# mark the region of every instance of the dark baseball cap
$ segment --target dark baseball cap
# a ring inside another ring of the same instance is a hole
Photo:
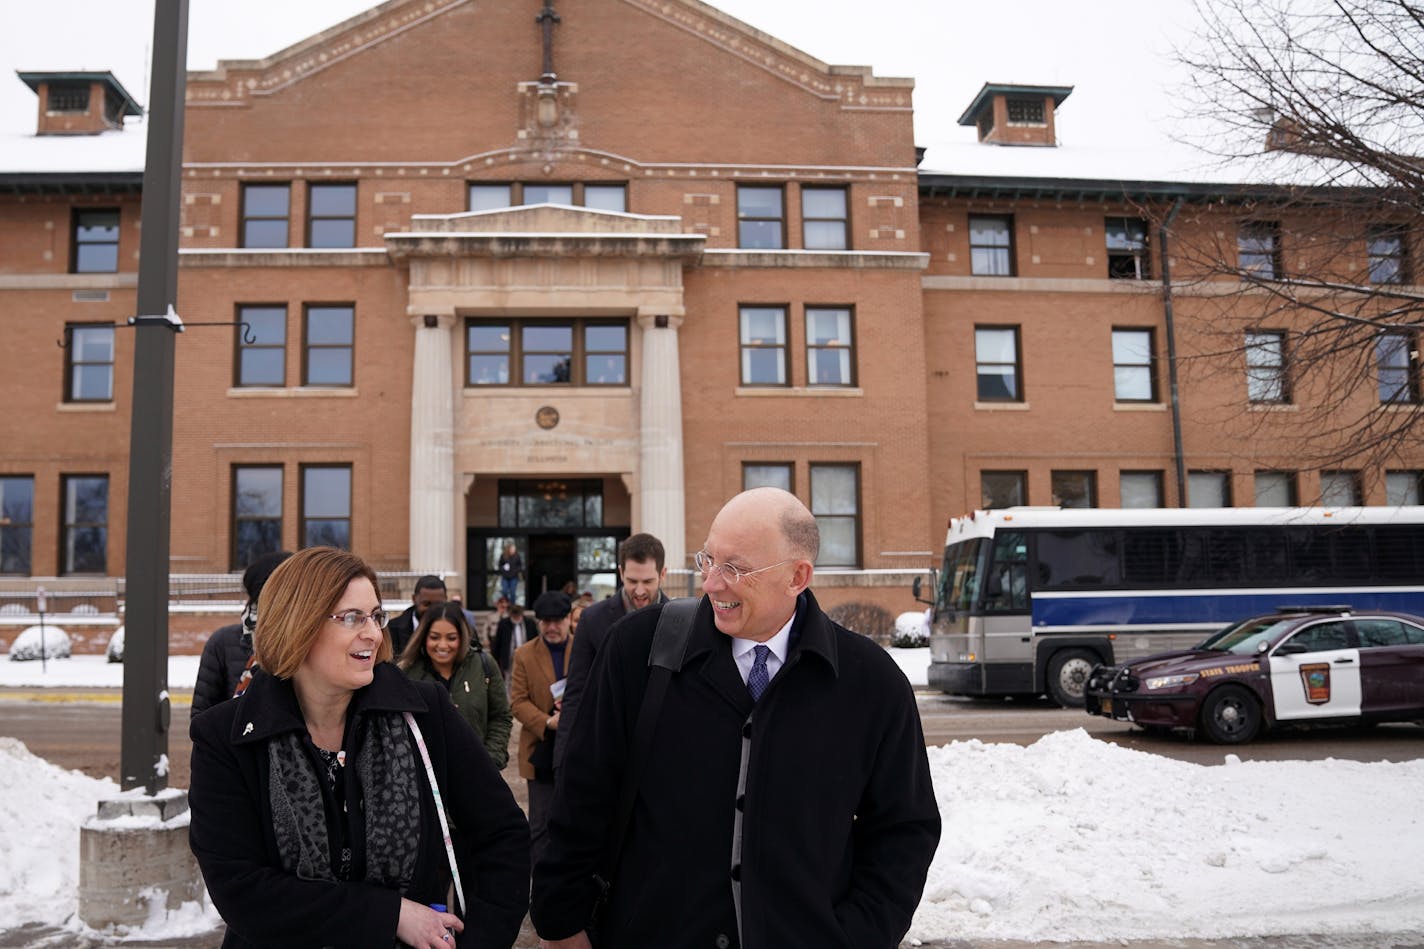
[[[565,594],[558,591],[548,591],[540,595],[534,602],[533,611],[536,618],[541,620],[550,619],[560,619],[569,615],[571,611],[571,599]]]

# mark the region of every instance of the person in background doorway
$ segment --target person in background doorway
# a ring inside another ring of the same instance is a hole
[[[666,576],[664,545],[650,533],[638,533],[630,536],[619,545],[617,569],[621,585],[619,591],[585,610],[575,630],[577,634],[571,649],[567,685],[563,699],[562,718],[565,736],[570,734],[588,685],[590,670],[613,625],[630,612],[668,599],[661,589]],[[561,768],[569,743],[565,741],[555,747],[554,763],[556,770]]]
[[[412,680],[435,680],[444,686],[455,706],[480,737],[496,768],[503,769],[507,763],[512,717],[504,683],[497,665],[474,637],[464,612],[454,600],[431,607],[425,612],[420,624],[397,663]]]
[[[190,715],[196,715],[210,707],[235,696],[250,678],[253,652],[253,634],[256,627],[258,601],[263,585],[276,567],[291,555],[291,551],[280,551],[257,558],[244,571],[242,581],[247,597],[240,623],[221,627],[211,635],[204,646],[194,687]]]
[[[510,542],[505,544],[502,555],[499,559],[497,567],[500,580],[500,594],[512,604],[518,602],[517,594],[518,584],[524,572],[524,563],[514,543]]]
[[[510,672],[513,655],[518,649],[538,635],[538,631],[533,619],[527,615],[523,607],[516,602],[510,606],[508,615],[498,623],[493,654],[507,683],[510,681]]]
[[[445,692],[434,683],[409,681],[391,662],[377,575],[360,557],[332,547],[310,547],[297,552],[274,571],[258,600],[262,626],[255,642],[259,667],[245,693],[192,719],[190,843],[212,902],[228,925],[223,948],[405,945],[419,949],[510,947],[518,936],[528,903],[528,827],[507,785]],[[469,904],[461,916],[430,905],[445,904],[453,876],[438,814],[437,787],[454,829],[453,854]]]
[[[477,633],[491,654],[495,654],[496,639],[500,622],[508,617],[510,604],[507,598],[500,596],[495,602],[494,611],[488,614],[481,623]]]
[[[402,655],[425,611],[431,607],[446,602],[448,598],[446,583],[439,576],[425,575],[417,579],[412,595],[412,605],[390,620],[388,631],[392,642],[393,655],[398,656]]]
[[[527,780],[532,860],[537,860],[545,845],[547,820],[554,793],[553,753],[560,721],[559,700],[562,691],[570,633],[571,604],[566,594],[551,591],[541,594],[533,604],[539,635],[516,651],[513,660],[511,703],[513,714],[521,723],[518,764],[520,775]]]

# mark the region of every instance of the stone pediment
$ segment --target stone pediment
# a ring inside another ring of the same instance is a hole
[[[386,248],[394,258],[495,256],[500,257],[656,257],[694,260],[701,256],[706,240],[703,234],[683,233],[681,218],[674,216],[633,214],[560,205],[547,204],[440,215],[415,215],[410,230],[385,234]]]

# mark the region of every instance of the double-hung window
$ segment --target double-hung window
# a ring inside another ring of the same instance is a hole
[[[742,466],[742,489],[747,490],[759,487],[775,487],[793,493],[793,464],[786,462],[744,462]]]
[[[1358,471],[1340,470],[1321,471],[1320,502],[1322,506],[1337,506],[1342,507],[1362,505],[1362,495],[1360,475]]]
[[[303,375],[303,384],[307,386],[349,387],[353,385],[354,323],[354,307],[349,304],[313,304],[304,308],[306,318]]]
[[[980,401],[1022,401],[1022,371],[1019,356],[1018,327],[975,327],[975,345],[977,388],[976,398]]]
[[[1242,272],[1263,279],[1279,279],[1282,274],[1279,225],[1274,222],[1247,222],[1240,225],[1238,232],[1238,266]]]
[[[1293,507],[1297,505],[1297,480],[1295,472],[1275,470],[1257,470],[1254,475],[1255,503],[1257,507]]]
[[[76,210],[73,214],[73,243],[71,271],[75,273],[112,273],[118,271],[120,219],[120,211],[115,209]]]
[[[301,470],[300,530],[301,546],[330,546],[348,550],[351,546],[352,516],[352,469],[350,465],[302,465]]]
[[[69,325],[70,344],[66,350],[65,402],[109,402],[113,400],[114,373],[114,329],[112,325]]]
[[[1152,329],[1113,329],[1112,334],[1112,346],[1115,400],[1119,402],[1155,402],[1157,395],[1154,376],[1153,333]]]
[[[855,367],[852,311],[847,307],[808,307],[806,314],[807,381],[810,386],[855,386]]]
[[[233,467],[232,496],[232,570],[242,570],[259,558],[282,549],[283,487],[283,469],[281,465],[245,465]]]
[[[1200,470],[1188,472],[1187,482],[1188,496],[1188,506],[1196,508],[1224,508],[1232,506],[1230,477],[1230,472]]]
[[[237,315],[237,355],[235,371],[235,387],[253,386],[278,387],[286,385],[285,359],[287,310],[284,305],[239,305]]]
[[[1287,377],[1285,332],[1276,331],[1248,332],[1245,337],[1245,348],[1248,397],[1252,403],[1284,403],[1289,401],[1290,396]]]
[[[356,246],[356,212],[357,186],[353,183],[339,184],[311,184],[308,193],[308,246],[312,248],[351,248]]]
[[[803,187],[801,191],[803,231],[803,247],[808,250],[843,250],[849,246],[849,235],[847,201],[847,190],[843,187]]]
[[[1419,402],[1419,388],[1414,356],[1416,340],[1412,334],[1400,333],[1387,333],[1379,337],[1376,344],[1376,356],[1379,402],[1384,403],[1410,404]]]
[[[741,368],[740,381],[742,386],[783,386],[787,384],[787,311],[785,306],[757,306],[743,305],[739,310]]]
[[[1146,222],[1140,219],[1124,217],[1107,217],[1105,221],[1105,234],[1108,263],[1108,275],[1110,279],[1146,279],[1150,277]]]
[[[32,575],[32,559],[34,491],[34,477],[29,475],[0,475],[0,574]]]
[[[1012,218],[1007,216],[976,216],[969,217],[969,231],[971,266],[971,273],[975,275],[994,276],[1013,276]]]
[[[1376,284],[1401,284],[1410,282],[1411,277],[1406,244],[1406,229],[1399,225],[1373,225],[1367,229],[1367,246],[1370,282]]]
[[[107,533],[109,506],[109,479],[107,475],[67,475],[62,478],[63,522],[61,552],[61,573],[66,574],[94,573],[102,574],[107,572]]]
[[[832,464],[812,463],[809,467],[811,499],[810,508],[820,530],[820,552],[815,564],[819,567],[845,566],[852,567],[859,565],[859,467],[853,464]]]
[[[750,249],[780,249],[785,247],[785,213],[783,188],[779,186],[745,186],[737,186],[738,247]]]
[[[1027,471],[993,471],[987,470],[981,472],[981,504],[986,509],[1020,506],[1027,503]]]
[[[290,186],[286,184],[272,185],[245,184],[242,189],[241,246],[245,248],[284,248],[289,246]]]

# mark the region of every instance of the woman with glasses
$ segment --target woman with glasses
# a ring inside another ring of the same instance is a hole
[[[273,571],[260,596],[255,644],[259,669],[242,695],[193,719],[190,842],[214,904],[227,924],[225,947],[404,946],[433,949],[451,946],[511,947],[527,907],[528,825],[507,786],[444,691],[433,683],[412,682],[393,665],[376,575],[361,558],[336,548],[316,547],[301,550]],[[456,868],[468,905],[461,909],[448,895]],[[441,810],[447,815],[453,844],[442,830]]]
[[[428,609],[399,659],[398,666],[413,680],[434,680],[444,686],[455,706],[480,737],[496,768],[503,769],[508,760],[508,747],[513,720],[502,677],[494,659],[480,647],[472,632],[460,603],[452,601]]]

